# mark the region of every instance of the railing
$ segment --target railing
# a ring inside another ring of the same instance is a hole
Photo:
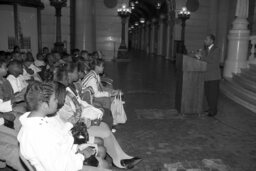
[[[255,44],[256,46],[256,35],[252,35],[254,36],[250,36],[250,40],[251,46],[250,55],[248,61],[249,64],[252,63],[256,64],[256,60],[255,55],[256,49]]]

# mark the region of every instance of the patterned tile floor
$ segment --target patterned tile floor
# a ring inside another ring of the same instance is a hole
[[[201,167],[200,161],[204,159],[219,159],[232,171],[256,171],[256,114],[249,111],[230,100],[221,94],[219,100],[219,114],[214,118],[210,118],[196,115],[190,116],[181,116],[174,110],[175,90],[175,69],[173,64],[161,58],[153,57],[149,57],[134,51],[131,55],[132,60],[128,63],[117,63],[107,62],[105,69],[107,74],[114,79],[114,87],[124,90],[126,103],[125,107],[128,117],[128,122],[124,125],[120,126],[119,129],[115,135],[123,148],[128,154],[142,157],[144,161],[131,170],[136,171],[161,171],[168,170],[163,166],[178,163],[190,163],[189,168],[197,169]],[[118,171],[119,169],[113,169]]]

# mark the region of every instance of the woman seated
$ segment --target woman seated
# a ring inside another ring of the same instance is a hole
[[[75,63],[71,63],[61,68],[57,69],[55,77],[55,81],[61,82],[63,84],[67,87],[67,95],[65,99],[65,103],[63,107],[59,111],[57,114],[61,119],[65,123],[72,119],[77,112],[77,110],[82,110],[82,116],[87,122],[87,126],[88,132],[90,136],[99,137],[104,140],[104,145],[109,155],[112,159],[116,167],[122,168],[126,168],[128,169],[133,167],[141,161],[141,159],[137,157],[132,157],[126,154],[122,149],[111,131],[106,123],[101,122],[101,118],[102,112],[92,106],[81,100],[79,96],[78,91],[75,89],[74,82],[77,82],[78,78],[78,73],[77,66]],[[79,104],[83,107],[78,107]],[[91,110],[85,110],[89,108]]]
[[[112,88],[107,88],[102,86],[101,81],[99,74],[103,73],[104,69],[104,61],[101,59],[94,59],[91,64],[91,71],[86,75],[82,81],[82,94],[84,89],[85,90],[89,87],[91,87],[93,91],[93,97],[94,97],[93,101],[97,103],[101,104],[101,106],[109,110],[110,110],[111,104],[112,101],[114,96],[118,95],[118,93],[122,93],[120,91],[111,89]],[[113,120],[113,122],[114,128],[117,123]]]
[[[64,128],[53,122],[48,116],[53,114],[57,112],[57,107],[58,101],[56,98],[55,91],[53,83],[45,83],[35,82],[28,86],[25,98],[29,108],[31,112],[27,112],[20,117],[20,120],[22,124],[22,127],[18,135],[18,140],[20,143],[20,151],[22,155],[26,159],[35,167],[37,171],[77,171],[81,170],[88,171],[94,170],[98,171],[103,170],[107,170],[102,168],[96,168],[88,166],[83,166],[84,159],[92,154],[86,150],[84,150],[83,145],[74,145],[74,140],[71,134],[70,129],[72,128],[72,124],[68,123],[64,124]]]

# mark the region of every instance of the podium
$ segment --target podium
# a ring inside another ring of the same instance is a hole
[[[176,108],[180,113],[185,114],[199,114],[203,112],[203,107],[204,85],[204,72],[206,71],[207,63],[203,61],[201,61],[193,57],[181,54],[177,54],[176,62],[177,74],[176,93],[175,104]]]

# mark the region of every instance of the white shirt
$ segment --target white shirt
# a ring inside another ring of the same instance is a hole
[[[12,111],[12,107],[11,100],[6,101],[4,102],[1,98],[0,101],[0,112],[4,113],[7,112],[11,112]]]
[[[54,121],[46,117],[32,117],[28,118],[29,112],[27,112],[20,117],[22,127],[18,135],[18,140],[20,143],[20,151],[23,156],[35,167],[37,171],[77,171],[82,169],[83,165],[84,155],[77,153],[77,145],[73,144],[74,140],[70,132],[71,127],[72,129],[72,124],[67,123],[64,128]]]
[[[14,93],[21,92],[21,90],[25,88],[25,86],[26,88],[28,84],[27,84],[22,75],[18,76],[17,78],[12,75],[8,75],[7,79],[10,83],[12,87]]]

